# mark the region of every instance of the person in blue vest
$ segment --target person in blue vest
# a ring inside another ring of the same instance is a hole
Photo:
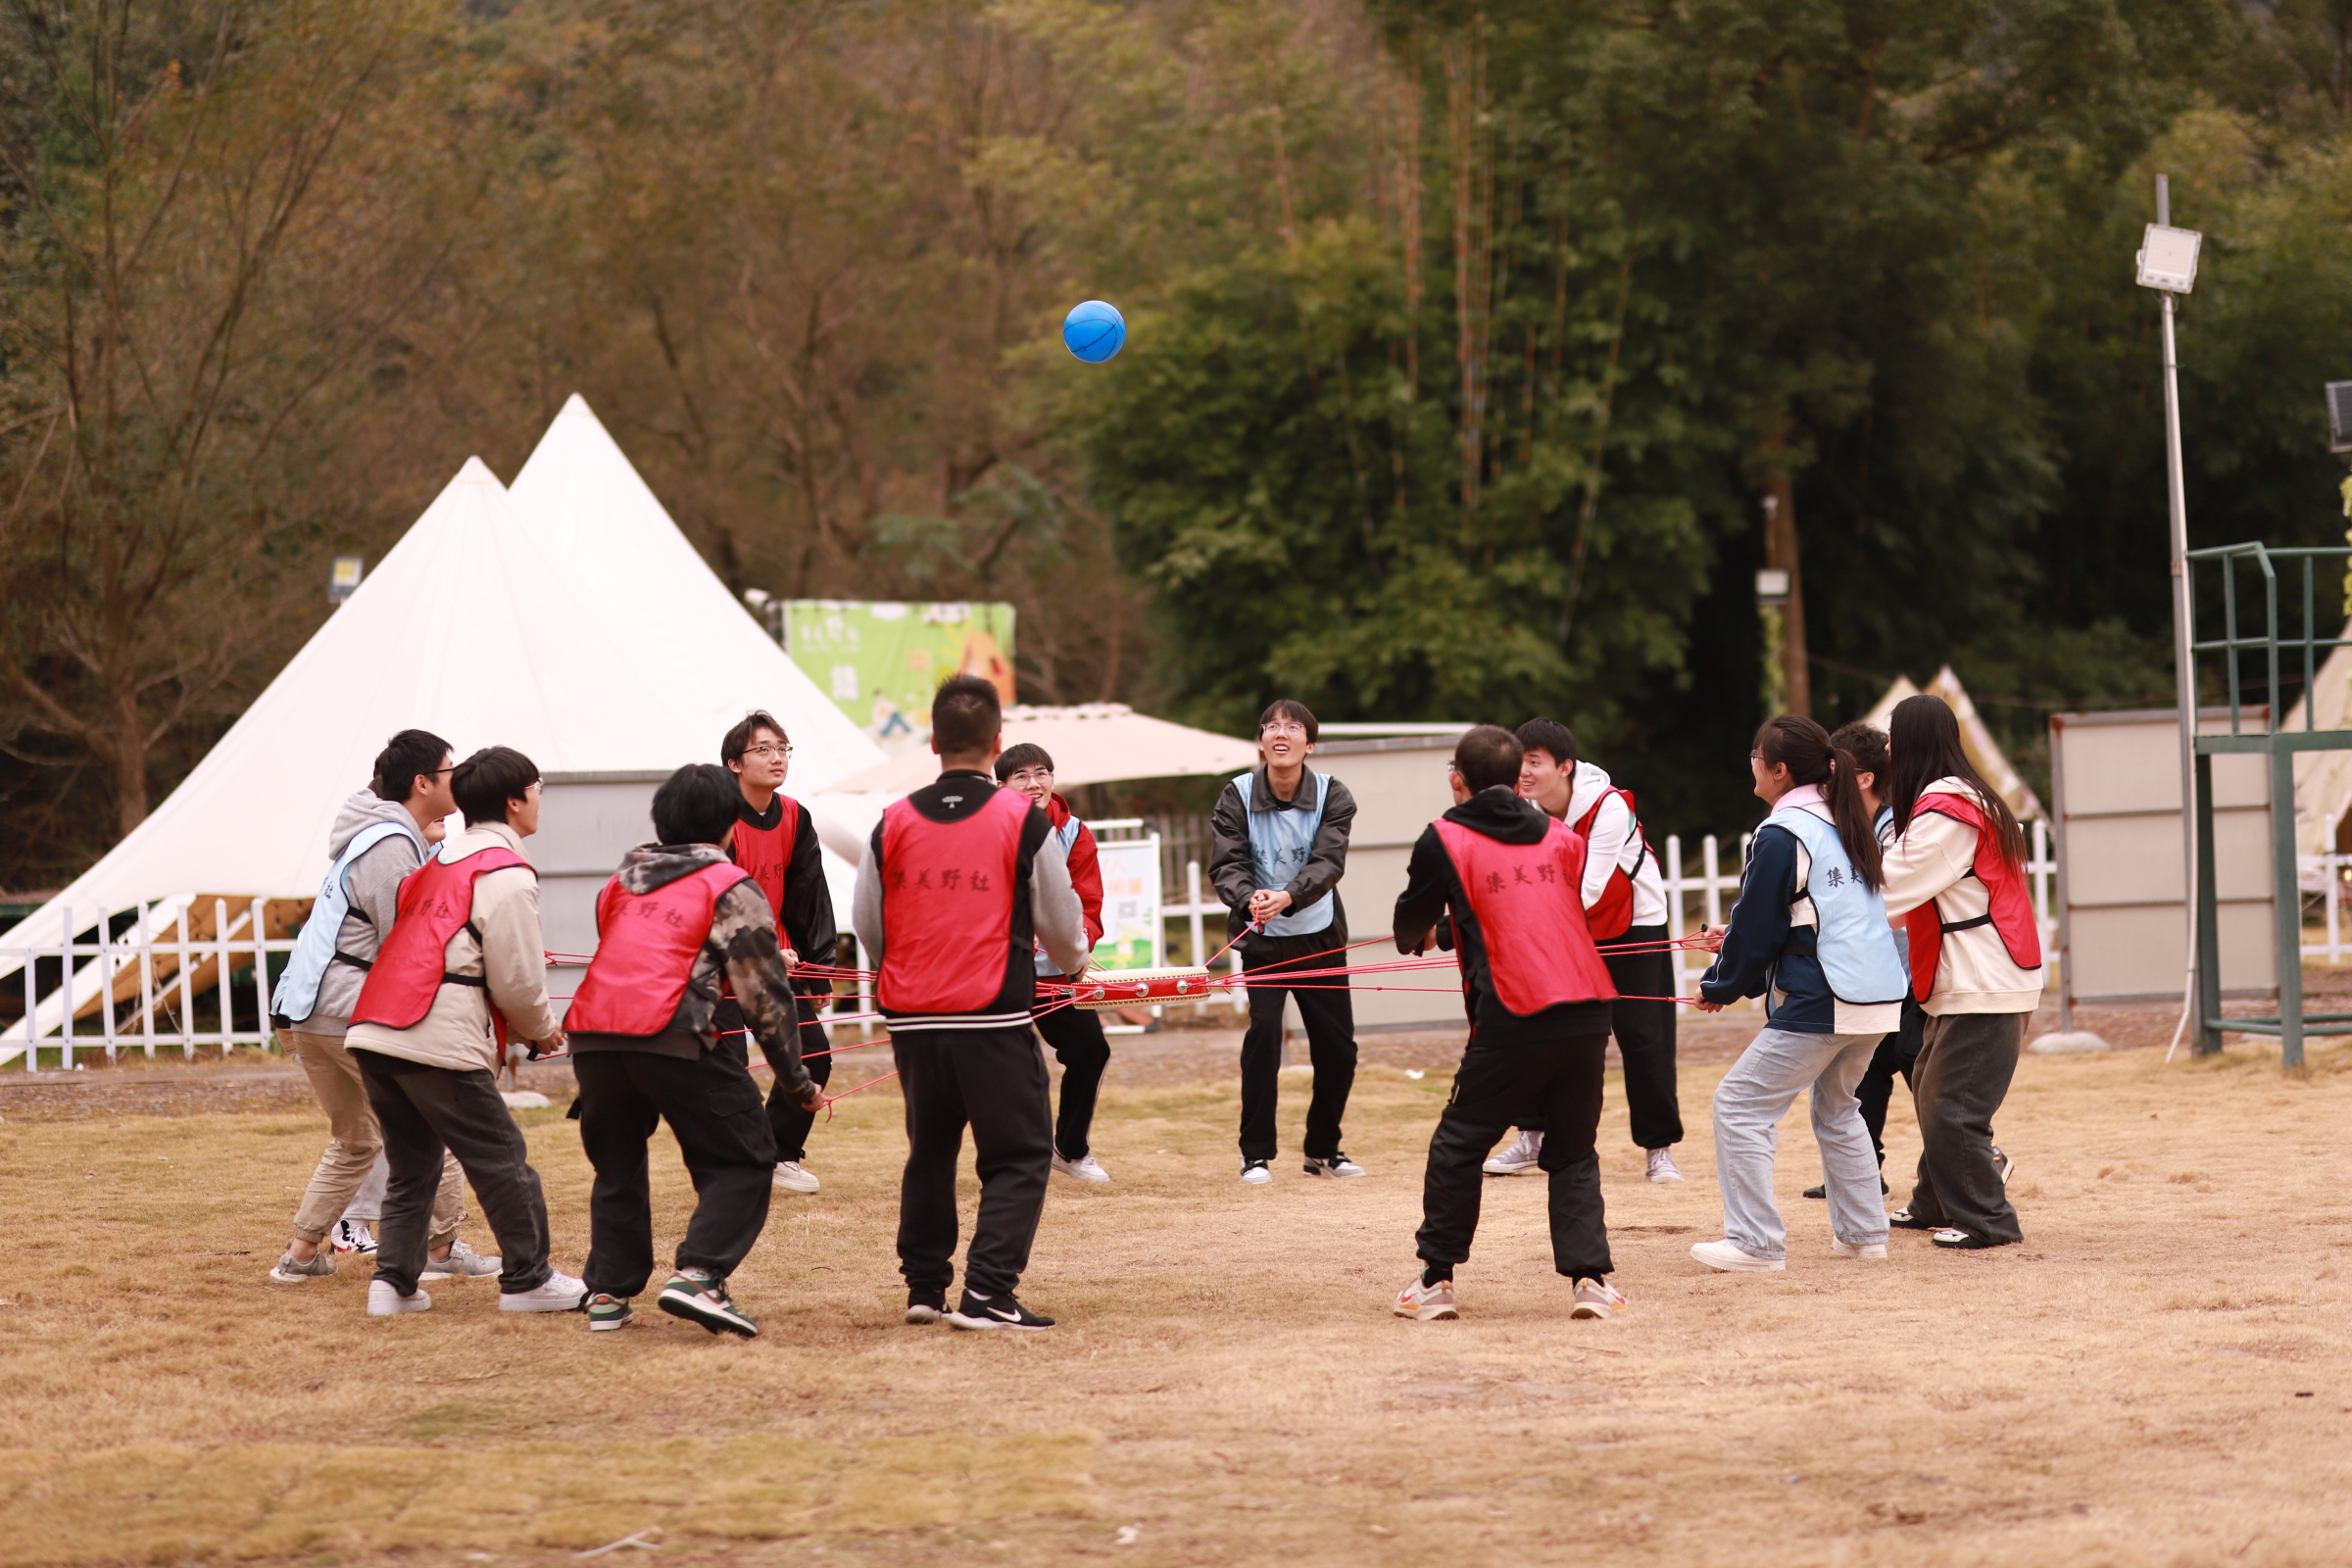
[[[1713,1106],[1718,1174],[1725,1205],[1725,1236],[1692,1246],[1693,1258],[1722,1272],[1780,1271],[1786,1268],[1786,1229],[1772,1195],[1778,1125],[1799,1092],[1809,1092],[1811,1121],[1822,1158],[1837,1256],[1885,1259],[1888,1221],[1869,1134],[1854,1093],[1882,1040],[1899,1027],[1909,979],[1883,899],[1882,850],[1852,753],[1833,749],[1828,732],[1810,718],[1782,714],[1760,727],[1750,760],[1755,794],[1773,808],[1752,838],[1739,900],[1726,927],[1704,933],[1718,955],[1699,984],[1700,1009],[1712,1012],[1739,997],[1766,997],[1767,1024],[1719,1085]]]
[[[330,1138],[299,1204],[289,1245],[268,1277],[290,1285],[336,1272],[327,1238],[355,1252],[373,1252],[375,1243],[350,1214],[383,1163],[383,1135],[345,1039],[364,979],[395,920],[400,885],[422,863],[442,820],[457,808],[450,785],[456,762],[448,742],[427,731],[408,728],[391,737],[375,760],[370,787],[354,792],[339,808],[327,842],[332,860],[271,999],[272,1023],[284,1051],[300,1062],[329,1122]],[[464,1215],[464,1178],[455,1156],[445,1155],[431,1213],[424,1280],[466,1279],[498,1273],[500,1258],[481,1256],[456,1236]]]
[[[1229,909],[1228,935],[1237,938],[1246,975],[1250,1020],[1241,1052],[1241,1181],[1265,1185],[1277,1151],[1276,1114],[1285,1003],[1295,998],[1306,1034],[1314,1079],[1302,1142],[1306,1175],[1352,1179],[1366,1173],[1341,1150],[1342,1122],[1357,1066],[1350,995],[1344,977],[1310,975],[1287,983],[1283,972],[1336,969],[1348,940],[1345,910],[1338,895],[1356,805],[1344,783],[1305,766],[1317,743],[1318,722],[1303,703],[1282,698],[1260,714],[1260,765],[1230,780],[1212,812],[1211,883]]]

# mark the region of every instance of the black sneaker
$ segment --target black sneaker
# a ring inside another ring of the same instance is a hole
[[[758,1326],[732,1302],[722,1281],[683,1272],[673,1275],[659,1296],[658,1304],[666,1313],[704,1326],[710,1334],[731,1333],[747,1339],[759,1337]]]
[[[1054,1326],[1054,1319],[1031,1313],[1008,1293],[995,1296],[983,1296],[966,1288],[956,1309],[946,1314],[946,1320],[955,1328],[964,1330],[992,1330],[996,1329],[1044,1330]]]
[[[1939,1223],[1915,1217],[1908,1205],[1891,1211],[1886,1218],[1890,1227],[1917,1230],[1933,1231],[1942,1228]]]
[[[1992,1149],[1997,1174],[2004,1187],[2009,1184],[2015,1165],[2015,1161],[1995,1145]]]
[[[1956,1227],[1937,1228],[1931,1238],[1932,1244],[1940,1249],[1951,1250],[1989,1250],[2006,1244],[1985,1239]]]
[[[1806,1189],[1802,1194],[1803,1198],[1810,1200],[1826,1200],[1826,1184]],[[1880,1183],[1882,1197],[1888,1196],[1891,1191],[1882,1176]]]
[[[919,1289],[909,1290],[905,1322],[910,1325],[925,1325],[940,1322],[949,1316],[945,1302],[944,1292]]]

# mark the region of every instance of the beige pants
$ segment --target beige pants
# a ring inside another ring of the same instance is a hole
[[[358,1065],[341,1038],[285,1030],[279,1034],[288,1051],[300,1061],[329,1121],[330,1139],[299,1205],[292,1231],[297,1238],[314,1245],[321,1245],[367,1180],[384,1143]],[[446,1152],[427,1240],[430,1250],[440,1250],[455,1237],[464,1216],[464,1177],[455,1155]]]

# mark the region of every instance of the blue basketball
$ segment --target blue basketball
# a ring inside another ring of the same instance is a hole
[[[1103,301],[1088,300],[1074,307],[1065,318],[1063,332],[1065,346],[1074,357],[1088,364],[1104,364],[1119,353],[1124,343],[1126,332],[1124,318],[1116,308]]]

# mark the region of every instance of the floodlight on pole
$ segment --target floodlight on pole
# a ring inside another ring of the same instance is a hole
[[[2336,454],[2352,453],[2352,381],[2326,383],[2325,390],[2328,414],[2329,451]]]
[[[2175,1049],[2192,1011],[2198,989],[2196,779],[2195,757],[2196,694],[2186,548],[2185,503],[2175,329],[2176,298],[2192,290],[2202,234],[2171,226],[2168,176],[2156,174],[2156,222],[2147,226],[2136,261],[2139,285],[2160,291],[2171,572],[2173,583],[2186,948],[2186,988],[2182,1013],[2173,1043]]]
[[[348,555],[333,558],[330,569],[329,591],[330,603],[340,605],[355,593],[363,578],[365,562],[362,556]]]

